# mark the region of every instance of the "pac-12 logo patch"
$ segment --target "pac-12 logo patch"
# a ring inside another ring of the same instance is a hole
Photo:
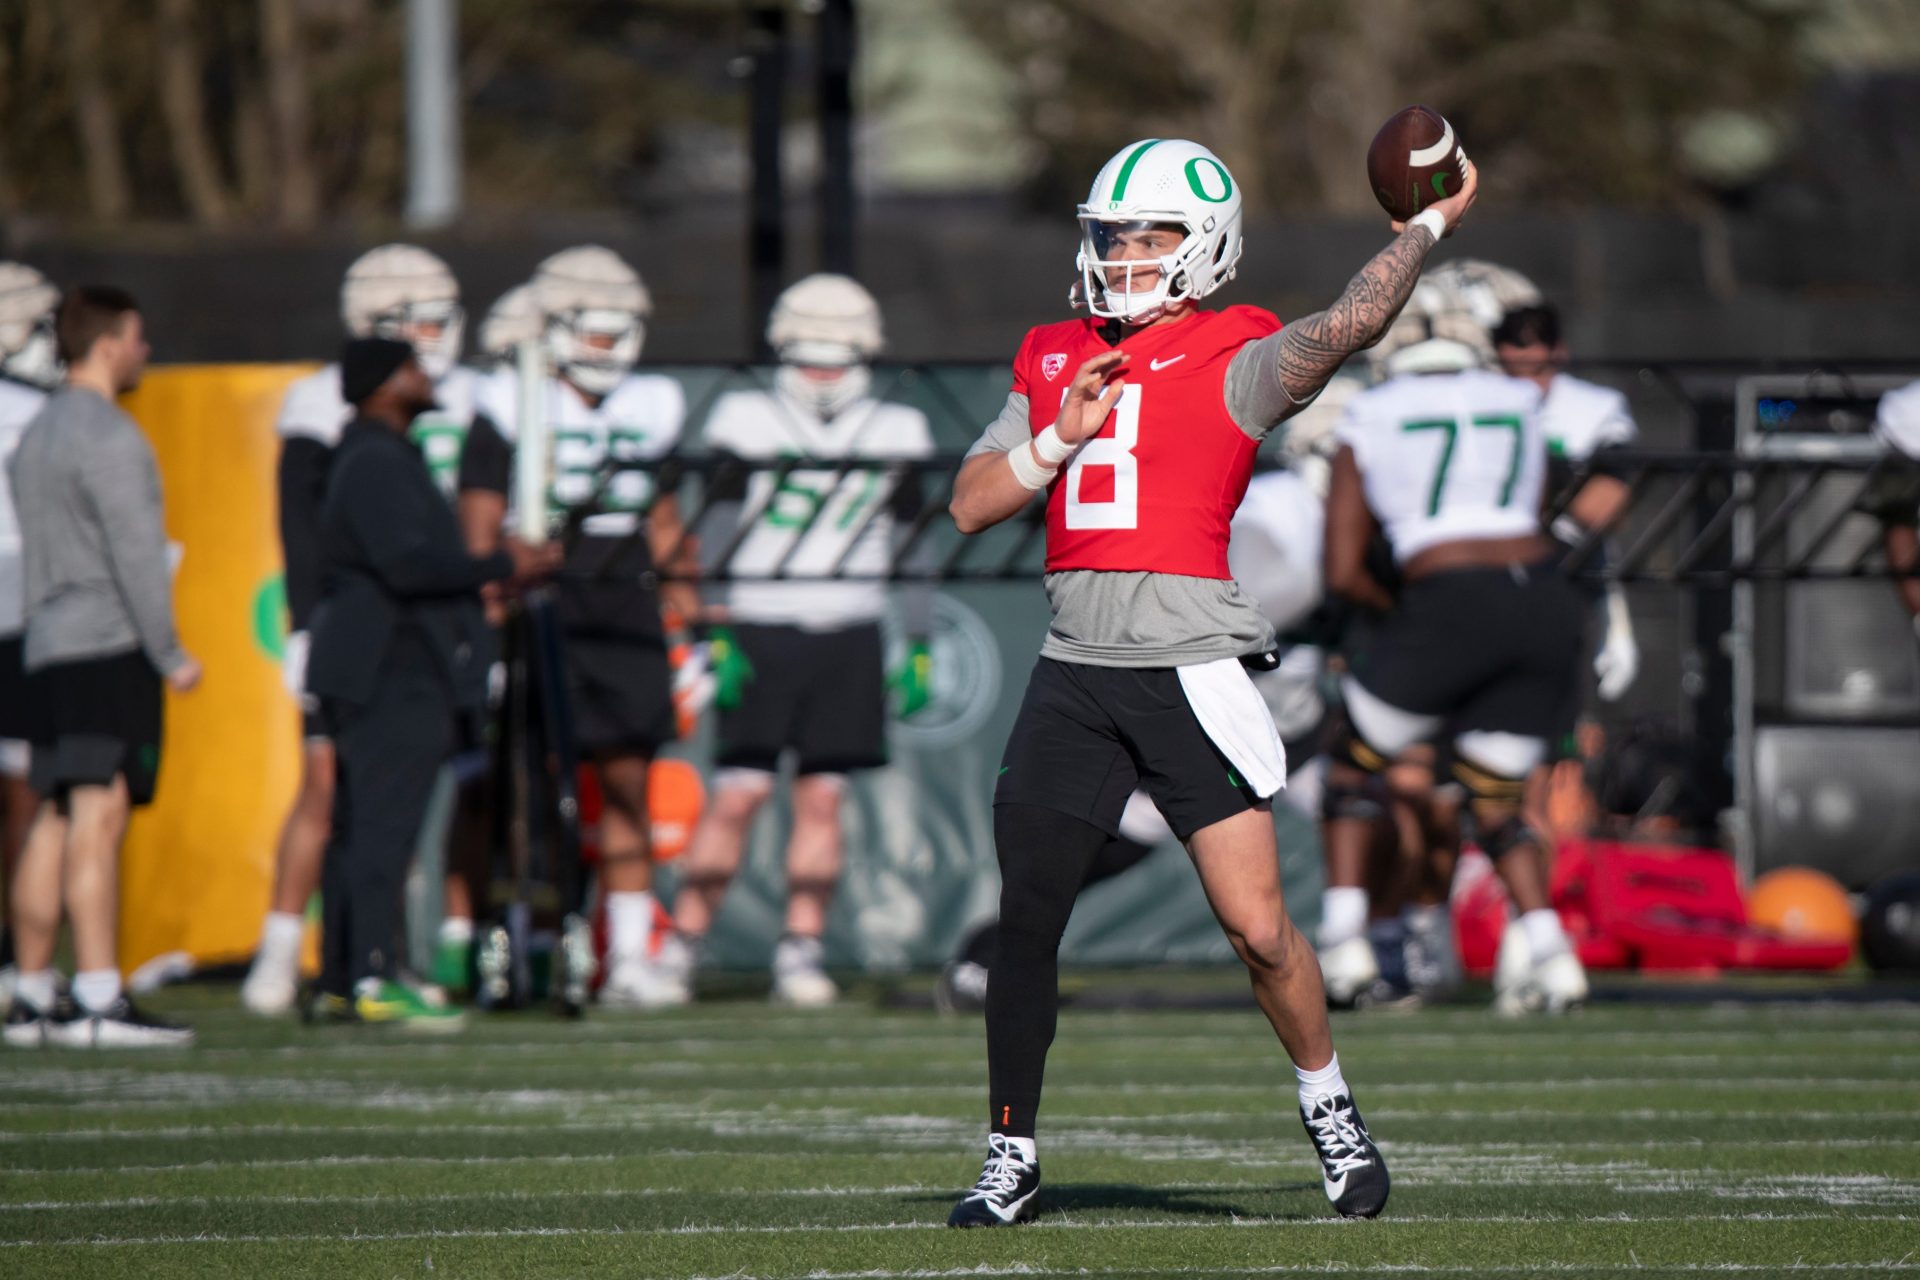
[[[1063,353],[1052,353],[1044,356],[1041,363],[1041,370],[1048,381],[1055,380],[1065,367],[1068,357]]]

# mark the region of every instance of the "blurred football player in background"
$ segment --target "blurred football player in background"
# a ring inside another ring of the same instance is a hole
[[[1916,641],[1920,643],[1920,381],[1883,394],[1877,410],[1874,433],[1897,457],[1884,470],[1867,500],[1872,512],[1881,520],[1888,567],[1896,576],[1894,588],[1912,620]]]
[[[490,372],[511,363],[522,343],[539,341],[542,335],[542,318],[530,283],[521,283],[504,292],[491,304],[480,326],[477,355],[482,366]]]
[[[608,972],[598,997],[604,1007],[646,1008],[685,1001],[684,982],[651,956],[655,909],[647,797],[649,764],[658,750],[676,736],[662,605],[688,619],[698,613],[691,542],[684,537],[676,496],[660,490],[641,465],[670,453],[678,441],[685,411],[684,394],[673,378],[632,373],[642,351],[652,301],[637,272],[617,254],[600,246],[577,246],[542,261],[529,284],[550,371],[538,393],[551,448],[547,520],[551,534],[567,541],[566,560],[554,582],[576,749],[596,770],[604,801],[599,834],[602,894],[608,922]],[[472,549],[482,555],[497,547],[510,512],[521,390],[517,369],[507,365],[486,380],[483,415],[467,439],[459,478],[461,519]]]
[[[1530,964],[1496,991],[1502,1010],[1563,1009],[1586,998],[1585,975],[1547,898],[1546,851],[1524,808],[1526,780],[1545,757],[1557,713],[1577,672],[1583,613],[1577,593],[1556,569],[1539,521],[1547,458],[1536,385],[1486,370],[1485,328],[1440,288],[1416,297],[1383,344],[1385,381],[1349,402],[1340,430],[1327,513],[1326,575],[1329,590],[1387,616],[1355,657],[1343,689],[1346,713],[1327,787],[1329,819],[1360,816],[1370,775],[1386,775],[1413,747],[1436,741],[1446,753],[1447,774],[1465,788],[1478,839],[1513,897],[1529,947]],[[1350,844],[1330,837],[1320,956],[1331,998],[1351,997],[1373,982],[1379,967],[1363,931],[1369,908],[1364,865]],[[1368,566],[1367,547],[1376,530],[1384,531],[1404,583],[1397,596],[1387,593]]]
[[[772,390],[732,391],[717,401],[704,432],[711,453],[746,464],[717,480],[710,497],[733,508],[700,529],[704,546],[736,548],[725,569],[735,576],[781,575],[782,581],[735,581],[721,589],[709,646],[718,716],[713,800],[694,832],[675,911],[682,963],[694,959],[740,863],[753,819],[773,792],[780,763],[790,751],[795,761],[785,917],[772,962],[774,1001],[807,1006],[831,1003],[838,991],[824,969],[823,934],[843,863],[841,813],[850,773],[886,764],[889,684],[901,715],[911,715],[926,704],[931,676],[929,587],[912,584],[901,591],[907,651],[889,680],[881,625],[890,594],[884,582],[831,580],[836,574],[883,575],[891,564],[896,522],[911,522],[921,508],[919,478],[893,469],[846,466],[850,460],[924,459],[934,451],[929,423],[920,411],[874,398],[871,363],[883,347],[882,315],[869,291],[847,276],[816,273],[786,288],[772,308],[766,335],[780,362]],[[819,465],[776,467],[783,458]]]
[[[26,426],[45,402],[47,392],[59,384],[61,373],[52,323],[60,292],[38,271],[18,262],[0,262],[0,894],[11,882],[13,869],[38,803],[28,780],[30,727],[24,693],[23,612],[23,570],[20,535],[5,469]],[[11,928],[0,923],[0,1011],[10,1002],[15,972]]]
[[[339,365],[330,364],[288,386],[276,427],[283,441],[279,469],[280,520],[291,633],[286,642],[284,672],[289,689],[302,700],[304,749],[300,787],[278,844],[271,904],[255,959],[241,993],[244,1006],[255,1013],[272,1015],[290,1010],[296,995],[304,914],[319,881],[323,854],[331,828],[336,763],[330,735],[304,685],[310,614],[320,595],[318,529],[330,458],[353,411],[342,397]],[[351,337],[384,337],[410,343],[434,384],[436,407],[418,415],[410,432],[442,491],[451,499],[462,445],[475,411],[480,378],[458,363],[465,323],[457,280],[441,258],[418,246],[395,243],[368,250],[348,268],[339,297],[343,322]],[[464,885],[449,876],[450,893],[464,898]]]

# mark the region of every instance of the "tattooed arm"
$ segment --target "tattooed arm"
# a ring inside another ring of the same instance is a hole
[[[1409,298],[1426,259],[1436,241],[1425,227],[1407,228],[1356,275],[1339,298],[1326,309],[1286,325],[1276,352],[1279,383],[1290,399],[1299,404],[1311,400],[1350,356],[1375,344],[1383,336]]]

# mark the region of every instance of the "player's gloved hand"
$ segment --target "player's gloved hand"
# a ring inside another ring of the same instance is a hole
[[[1599,680],[1598,693],[1602,700],[1612,702],[1623,696],[1635,680],[1638,670],[1639,654],[1624,594],[1616,584],[1608,588],[1606,599],[1608,623],[1604,642],[1594,661],[1594,670]]]
[[[888,686],[897,693],[896,714],[901,719],[909,718],[926,707],[931,700],[931,655],[928,643],[924,640],[915,640],[910,642],[904,659],[888,677]]]
[[[743,700],[746,686],[754,677],[753,667],[729,626],[716,626],[711,629],[707,643],[707,654],[714,681],[713,704],[724,711],[737,708]]]
[[[717,682],[712,667],[711,645],[708,641],[675,640],[669,650],[669,662],[672,673],[671,694],[679,735],[684,738],[692,735],[700,716],[717,696]]]

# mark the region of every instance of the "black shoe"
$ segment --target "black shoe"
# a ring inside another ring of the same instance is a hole
[[[1367,1131],[1359,1112],[1347,1094],[1319,1096],[1311,1106],[1301,1108],[1301,1120],[1314,1144],[1323,1172],[1323,1184],[1327,1197],[1341,1217],[1370,1218],[1379,1214],[1387,1200],[1391,1181],[1384,1160]]]
[[[1009,1226],[1032,1221],[1037,1212],[1035,1201],[1040,1183],[1038,1162],[1028,1163],[1007,1138],[999,1134],[989,1134],[989,1155],[976,1186],[952,1209],[947,1226],[960,1228]]]
[[[306,1025],[315,1026],[354,1024],[360,1021],[352,999],[345,995],[328,992],[315,988],[301,1001],[301,1018]]]
[[[56,1019],[47,1028],[47,1043],[63,1047],[88,1048],[184,1047],[192,1044],[195,1034],[191,1028],[150,1015],[139,1009],[124,993],[107,1009],[97,1014],[76,1006],[69,1017]]]
[[[16,995],[11,1003],[4,1022],[4,1043],[9,1047],[27,1049],[44,1047],[46,1041],[46,1032],[50,1022],[49,1016],[24,999]]]

